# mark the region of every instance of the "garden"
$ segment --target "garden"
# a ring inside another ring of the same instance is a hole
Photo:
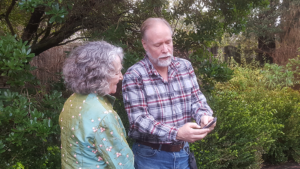
[[[185,58],[192,62],[201,89],[218,120],[215,129],[204,139],[191,144],[199,169],[260,169],[266,164],[280,165],[291,161],[300,165],[300,3],[296,0],[249,0],[245,1],[219,0],[212,1],[200,0],[148,0],[115,0],[113,4],[108,0],[97,1],[91,0],[1,0],[0,5],[0,168],[15,169],[54,169],[61,168],[60,138],[60,128],[58,124],[58,118],[65,101],[72,93],[65,87],[61,71],[61,65],[50,71],[50,67],[55,67],[46,60],[33,64],[33,59],[39,57],[48,50],[76,42],[80,44],[86,41],[104,40],[123,48],[125,53],[123,74],[131,66],[144,57],[144,50],[140,41],[139,27],[144,20],[150,17],[162,17],[169,21],[173,29],[174,56]],[[124,106],[119,82],[114,108],[121,118],[126,129],[130,128]],[[68,49],[58,57],[66,59],[70,50]],[[133,141],[128,137],[128,141],[131,145]],[[37,72],[46,72],[42,76]],[[44,55],[48,59],[55,59],[48,56]]]

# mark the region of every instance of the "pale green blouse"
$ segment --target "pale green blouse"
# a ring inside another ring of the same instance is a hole
[[[105,168],[130,169],[134,168],[134,156],[126,140],[126,133],[121,120],[117,113],[113,110],[112,105],[115,99],[111,96],[106,96],[102,97],[95,94],[83,95],[77,94],[73,94],[65,103],[59,118],[59,123],[61,130],[61,151],[62,169],[90,169]]]

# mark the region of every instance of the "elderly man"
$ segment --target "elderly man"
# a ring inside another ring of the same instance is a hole
[[[136,140],[133,146],[133,150],[135,157],[135,168],[147,169],[172,168],[184,169],[189,167],[189,153],[188,142],[192,142],[203,139],[213,128],[207,129],[200,129],[213,119],[212,112],[199,88],[194,71],[190,62],[184,59],[173,57],[172,29],[168,22],[161,18],[149,18],[141,25],[142,43],[146,53],[145,58],[129,68],[124,77],[122,87],[123,97],[126,111],[127,111],[130,124],[129,136]],[[192,117],[197,123],[191,123]]]

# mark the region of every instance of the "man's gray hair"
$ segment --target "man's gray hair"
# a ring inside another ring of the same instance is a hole
[[[146,40],[146,36],[145,35],[147,30],[152,26],[154,25],[152,24],[159,22],[163,23],[169,27],[172,35],[173,33],[172,29],[169,23],[163,18],[149,18],[145,20],[142,24],[140,29],[142,37],[142,39]]]
[[[83,94],[87,94],[94,93],[98,94],[102,96],[109,94],[109,81],[112,77],[116,76],[117,71],[113,64],[114,60],[119,57],[122,63],[123,59],[123,52],[122,48],[112,45],[104,41],[96,41],[94,42],[90,42],[84,45],[78,47],[73,50],[65,61],[63,69],[63,74],[66,86],[69,89],[76,93]]]

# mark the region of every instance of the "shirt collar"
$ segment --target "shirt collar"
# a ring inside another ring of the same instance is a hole
[[[106,97],[107,99],[111,104],[113,106],[116,99],[115,97],[110,95],[107,95],[103,97]]]
[[[96,93],[90,93],[90,95],[94,97],[98,97],[105,102],[106,102],[106,100],[113,106],[114,103],[116,99],[114,96],[108,95],[103,96],[95,94]]]

